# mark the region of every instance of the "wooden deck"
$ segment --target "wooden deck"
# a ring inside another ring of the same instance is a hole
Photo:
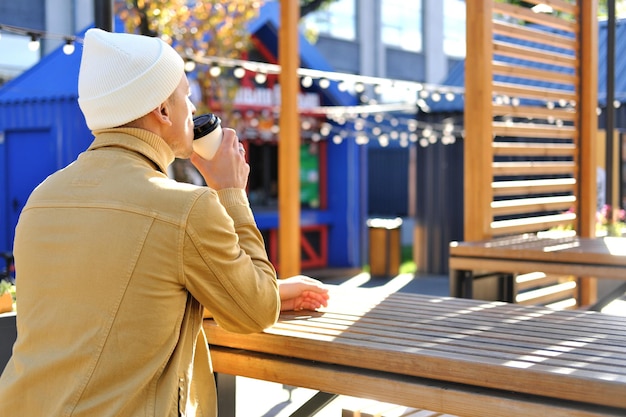
[[[215,371],[222,374],[237,375],[319,390],[323,392],[365,398],[461,416],[611,416],[626,415],[626,318],[581,311],[557,311],[545,308],[475,300],[405,294],[385,294],[369,289],[342,289],[338,287],[331,290],[331,304],[321,312],[292,312],[282,314],[276,325],[262,333],[247,335],[232,334],[221,329],[211,320],[205,320],[204,325],[211,348]],[[219,416],[234,416],[234,411],[222,402]]]

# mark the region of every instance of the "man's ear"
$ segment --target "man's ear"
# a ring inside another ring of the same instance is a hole
[[[153,115],[162,123],[169,125],[171,125],[171,121],[169,116],[170,112],[170,108],[168,102],[166,101],[159,106],[153,110]]]

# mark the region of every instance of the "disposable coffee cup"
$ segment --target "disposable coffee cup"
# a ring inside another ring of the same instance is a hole
[[[214,156],[221,143],[223,134],[221,126],[221,121],[219,117],[211,113],[198,116],[193,119],[194,125],[194,136],[193,147],[194,151],[207,160],[211,160]]]

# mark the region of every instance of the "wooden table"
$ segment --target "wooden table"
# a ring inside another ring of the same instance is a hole
[[[384,295],[374,289],[345,289],[333,286],[330,306],[319,312],[284,312],[276,325],[262,333],[247,335],[227,333],[208,318],[204,323],[212,353],[214,368],[217,373],[238,375],[333,393],[377,400],[461,416],[626,416],[626,318],[581,311],[561,311],[505,303],[398,293]],[[233,410],[220,408],[220,416],[233,416]]]
[[[534,235],[523,235],[476,242],[452,242],[450,246],[450,294],[454,296],[472,298],[473,281],[481,276],[476,271],[502,274],[510,280],[514,274],[539,271],[549,273],[578,276],[626,280],[626,237],[583,238],[576,236],[554,237],[538,237]],[[514,290],[512,282],[503,283],[502,299],[510,302],[514,300]]]

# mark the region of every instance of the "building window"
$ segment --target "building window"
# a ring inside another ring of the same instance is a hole
[[[28,46],[30,41],[30,37],[2,32],[0,44],[0,77],[6,80],[9,80],[16,77],[26,70],[34,65],[40,60],[41,54],[40,50],[34,51],[30,50]]]
[[[394,47],[413,52],[421,52],[422,48],[422,26],[421,22],[422,16],[422,0],[416,0],[408,1],[402,0],[381,0],[381,33],[382,41],[385,45]]]
[[[304,17],[302,23],[307,30],[311,30],[321,35],[326,35],[335,38],[353,41],[356,39],[356,25],[355,0],[336,0],[323,9],[319,10]]]
[[[464,58],[466,53],[466,45],[465,41],[466,37],[466,7],[465,0],[444,0],[444,52],[447,56],[455,58]]]

